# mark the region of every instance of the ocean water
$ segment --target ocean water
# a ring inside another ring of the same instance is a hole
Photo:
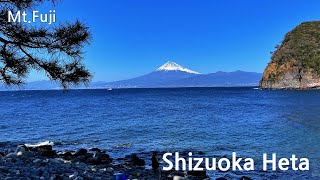
[[[277,153],[277,157],[285,157],[290,158],[293,153],[299,158],[304,157],[309,158],[311,171],[304,173],[299,177],[319,178],[320,160],[320,91],[271,91],[257,90],[249,88],[180,88],[158,89],[115,89],[111,91],[105,90],[71,90],[66,92],[53,90],[49,91],[16,91],[0,92],[0,150],[23,143],[33,143],[47,141],[53,141],[57,150],[97,147],[106,150],[114,157],[120,157],[135,152],[149,152],[154,150],[165,151],[203,151],[208,156],[231,156],[231,152],[236,152],[241,157],[252,157],[259,166],[263,153]],[[263,173],[258,170],[250,175],[260,177],[294,177],[297,172],[277,172]]]

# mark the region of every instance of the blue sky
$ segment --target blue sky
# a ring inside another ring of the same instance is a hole
[[[90,27],[93,37],[91,45],[85,48],[86,54],[84,62],[94,74],[94,81],[111,81],[135,77],[150,72],[169,60],[174,61],[190,69],[204,73],[240,70],[258,72],[262,72],[270,59],[270,51],[273,51],[275,46],[280,43],[286,33],[302,22],[320,20],[320,1],[314,0],[307,1],[295,0],[199,0],[100,0],[92,1],[84,0],[64,0],[55,7],[58,21],[79,19],[84,22]],[[31,79],[37,79],[41,75],[32,75]]]

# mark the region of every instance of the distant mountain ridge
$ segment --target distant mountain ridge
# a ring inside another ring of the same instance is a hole
[[[88,83],[90,84],[87,86],[71,87],[72,89],[83,88],[87,88],[91,89],[98,88],[152,88],[179,87],[221,87],[244,86],[258,86],[260,80],[262,76],[262,73],[248,72],[243,71],[225,72],[220,71],[213,73],[205,74],[195,71],[191,70],[171,61],[169,61],[164,64],[155,70],[145,75],[130,79],[112,82],[102,82],[104,81]],[[35,82],[28,83],[20,89],[60,89],[59,84],[46,81],[37,81]],[[0,87],[1,90],[6,88]]]
[[[225,72],[219,71],[215,73],[206,74],[202,74],[197,76],[195,76],[181,80],[178,82],[176,82],[175,86],[186,87],[218,87],[224,86],[222,87],[243,86],[258,86],[259,79],[260,79],[262,75],[261,73],[249,72],[241,71],[237,70],[239,71],[229,72]]]
[[[136,88],[159,87],[219,87],[224,86],[228,87],[235,86],[258,86],[260,80],[262,76],[261,73],[238,71],[230,72],[224,72],[220,71],[215,73],[206,74],[202,74],[184,67],[174,62],[169,61],[154,71],[148,74],[139,77],[126,80],[119,81],[107,83],[106,82],[105,86],[111,88]]]

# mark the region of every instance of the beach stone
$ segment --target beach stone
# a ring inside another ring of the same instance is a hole
[[[94,155],[94,157],[98,157],[96,158],[102,159],[103,155],[103,153],[101,152],[96,152]]]
[[[96,165],[101,164],[103,157],[103,153],[99,152],[96,152],[93,157],[89,160],[89,163],[94,164]]]
[[[13,160],[11,159],[16,159],[17,157],[16,153],[10,152],[12,153],[8,153],[5,157],[8,159]]]
[[[102,156],[102,162],[100,163],[105,164],[110,164],[112,161],[112,157],[111,159],[109,155],[104,153]]]
[[[115,170],[111,167],[108,167],[106,171],[109,173],[113,173],[114,171]]]
[[[85,156],[87,154],[87,150],[82,148],[83,149],[79,149],[74,155],[75,156]]]
[[[67,151],[62,154],[60,155],[63,156],[73,156],[71,152],[69,151]]]
[[[3,180],[16,180],[16,178],[14,177],[7,177]]]
[[[31,168],[29,168],[28,171],[31,175],[37,175],[37,170],[33,167]]]
[[[193,176],[202,177],[206,177],[207,175],[206,176],[206,171],[189,171],[187,172],[188,176]]]
[[[101,149],[97,148],[92,148],[88,150],[92,151],[101,152]]]
[[[223,177],[220,177],[215,180],[227,180],[227,179]]]
[[[55,174],[51,176],[49,180],[53,180],[60,179],[60,176],[56,174]]]
[[[184,177],[185,173],[182,171],[172,171],[170,174],[171,177],[178,176],[180,176]]]
[[[253,180],[251,178],[246,176],[243,176],[239,179],[242,180]]]
[[[49,162],[55,164],[61,164],[62,162],[62,160],[60,159],[50,159]]]
[[[173,176],[173,180],[185,180],[185,178],[181,176]]]
[[[34,158],[33,163],[38,164],[42,163],[42,160],[40,159],[35,159]]]
[[[16,151],[16,155],[21,157],[25,157],[30,156],[29,150],[25,145],[21,145],[17,147]]]
[[[66,160],[71,160],[73,157],[72,153],[69,151],[68,151],[64,152],[65,153],[58,155],[61,157]]]
[[[136,154],[132,154],[130,157],[130,162],[132,165],[139,166],[144,166],[145,165],[145,161],[144,160],[139,158]]]
[[[32,148],[32,150],[38,153],[39,155],[49,157],[56,157],[57,155],[58,154],[54,151],[53,150],[52,146],[50,145],[42,145],[44,146],[40,146]]]
[[[36,175],[32,175],[31,178],[32,179],[40,179],[40,177]]]
[[[108,154],[104,153],[102,155],[103,160],[104,159],[110,159],[110,156]]]
[[[86,156],[84,155],[82,156],[78,156],[72,159],[71,162],[75,163],[76,162],[86,162]]]
[[[17,172],[18,171],[14,169],[10,169],[7,171],[11,174],[16,174]]]
[[[202,151],[199,151],[198,153],[199,155],[203,155],[206,154]]]
[[[92,157],[93,159],[94,154],[92,153],[87,153],[85,156],[86,160],[89,161]]]
[[[98,158],[98,157],[94,157],[90,159],[89,163],[92,164],[96,165],[101,164],[101,159]]]
[[[73,174],[69,175],[69,179],[74,179],[78,176],[78,172],[74,172]]]
[[[6,149],[5,151],[4,149],[4,154],[5,156],[9,154],[9,153],[13,153],[14,151],[11,149]]]
[[[8,171],[8,167],[2,166],[0,166],[0,173],[1,171],[0,175],[3,174],[4,174],[8,173],[9,169]]]
[[[50,175],[49,172],[45,171],[43,171],[41,177],[40,175],[40,179],[49,179]]]
[[[103,168],[98,170],[101,172],[104,172],[108,169],[105,168]]]

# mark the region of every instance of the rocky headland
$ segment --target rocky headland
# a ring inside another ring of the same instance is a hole
[[[302,89],[300,90],[318,88],[320,87],[320,21],[314,21],[312,22],[305,22],[301,24],[285,35],[285,37],[280,46],[276,46],[276,50],[272,54],[271,61],[266,68],[263,74],[263,76],[260,82],[260,87],[263,89]]]

